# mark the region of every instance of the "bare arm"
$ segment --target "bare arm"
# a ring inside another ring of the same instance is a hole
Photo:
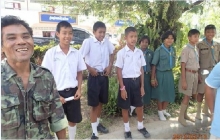
[[[81,90],[81,88],[83,76],[82,71],[78,71],[80,72],[77,72],[77,76],[78,86],[78,90],[82,91]]]
[[[214,111],[215,96],[214,89],[210,87],[207,85],[205,87],[205,99],[209,108],[211,113],[215,112]]]
[[[186,81],[186,69],[185,71],[186,64],[183,62],[181,62],[181,75],[182,81]]]
[[[117,67],[116,66],[117,76],[119,82],[120,88],[123,88],[124,86],[122,78],[122,69]]]
[[[141,68],[141,80],[140,78],[141,82],[140,80],[141,86],[142,87],[144,87],[144,71],[142,66]]]
[[[154,65],[152,65],[152,71],[151,69],[152,73],[151,76],[151,80],[155,80],[156,78],[155,79],[156,75],[156,66]]]

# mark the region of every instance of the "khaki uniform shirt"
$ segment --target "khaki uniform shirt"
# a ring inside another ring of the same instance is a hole
[[[214,56],[212,54],[212,50],[211,46],[210,46],[204,41],[202,41],[198,43],[197,46],[199,50],[199,58],[200,68],[203,69],[212,69],[216,63],[220,61],[220,44],[216,42],[213,43],[214,52]],[[212,58],[214,57],[214,59]]]
[[[67,127],[67,121],[64,117],[64,113],[62,105],[59,98],[54,79],[51,73],[46,69],[38,66],[34,64],[30,64],[31,70],[27,90],[24,90],[23,84],[21,78],[17,76],[15,72],[9,65],[5,59],[1,63],[1,138],[4,139],[49,139],[53,138],[50,131],[55,132],[62,130]]]
[[[187,45],[183,48],[181,55],[181,62],[184,62],[186,64],[186,68],[190,70],[196,70],[196,71],[200,68],[199,63],[199,59],[198,48],[191,48],[191,47]],[[192,94],[196,94],[197,93],[198,79],[198,73],[194,73],[186,71],[185,77],[186,79],[187,85],[187,89],[185,90],[182,89],[182,79],[181,75],[180,78],[178,86],[179,92],[189,96],[192,96]]]
[[[198,48],[193,49],[186,45],[185,47],[184,45],[184,47],[181,54],[181,62],[187,63],[186,64],[186,68],[192,70],[198,70],[200,68],[199,63],[199,57]],[[195,52],[196,49],[196,54]]]

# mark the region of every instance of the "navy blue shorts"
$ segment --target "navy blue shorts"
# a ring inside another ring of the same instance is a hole
[[[94,107],[95,107],[99,105],[99,103],[105,104],[108,103],[108,96],[109,84],[109,80],[107,76],[102,76],[100,75],[96,76],[92,76],[90,73],[89,75],[87,85],[87,89],[88,105]]]
[[[66,115],[68,121],[74,123],[80,123],[82,120],[81,110],[81,106],[80,99],[76,100],[67,101],[64,105],[63,103],[63,106],[64,112]],[[67,98],[75,95],[78,88],[77,87],[75,88],[70,88],[65,90],[59,91],[58,91],[60,96],[64,97],[62,98]]]
[[[121,98],[121,95],[120,86],[119,86],[117,102],[118,107],[122,108],[123,109],[129,109],[131,105],[132,106],[139,107],[143,106],[143,100],[141,96],[140,86],[141,87],[140,81],[140,77],[137,78],[123,78],[123,83],[125,87],[127,94],[127,99],[125,100]]]

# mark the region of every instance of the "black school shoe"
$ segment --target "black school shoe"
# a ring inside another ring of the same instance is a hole
[[[91,140],[98,139],[99,139],[97,136],[96,137],[94,133],[93,132],[91,139]]]
[[[102,133],[107,134],[105,133],[109,133],[109,130],[106,128],[100,123],[99,123],[97,127],[97,130]]]
[[[145,138],[149,138],[150,136],[149,132],[147,131],[145,127],[141,129],[138,129],[139,132],[142,133]]]
[[[128,132],[124,132],[124,135],[125,139],[132,139],[132,136],[130,131]]]

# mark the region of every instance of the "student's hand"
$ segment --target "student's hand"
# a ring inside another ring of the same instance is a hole
[[[127,96],[127,94],[126,90],[121,90],[121,95],[122,99],[126,100]]]
[[[104,69],[105,74],[103,75],[108,76],[109,76],[109,75],[111,72],[112,66],[109,65],[109,66]]]
[[[76,94],[74,96],[74,100],[76,100],[80,99],[81,95],[81,90],[79,88],[76,92]]]
[[[64,98],[60,96],[60,100],[62,104],[65,104],[66,102]]]
[[[144,87],[141,87],[140,89],[141,93],[141,97],[143,97],[145,94]]]
[[[199,73],[198,78],[198,83],[201,84],[202,82],[202,77]]]
[[[158,83],[156,78],[153,80],[151,80],[151,84],[154,88],[159,85],[158,84]]]
[[[183,80],[182,83],[182,89],[185,90],[187,89],[187,84],[185,80]]]
[[[96,70],[97,69],[91,68],[90,67],[89,72],[92,76],[97,76],[98,74]]]

